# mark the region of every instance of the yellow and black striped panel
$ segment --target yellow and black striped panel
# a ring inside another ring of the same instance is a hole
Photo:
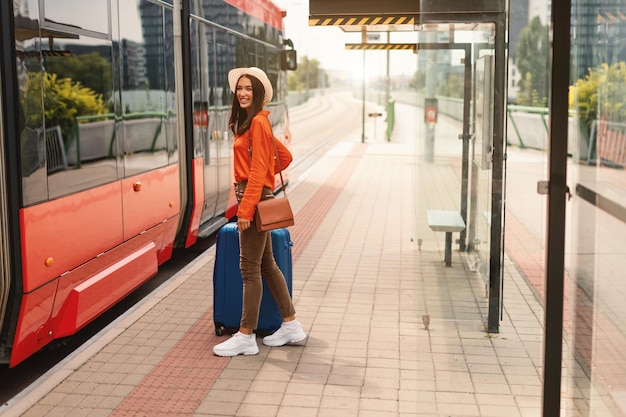
[[[70,51],[62,50],[54,50],[50,51],[46,50],[42,50],[42,55],[46,57],[69,57],[73,55]]]
[[[374,43],[370,44],[364,43],[357,43],[355,44],[345,44],[345,49],[348,50],[413,50],[413,52],[416,48],[416,43],[380,43],[378,44]]]
[[[599,13],[597,17],[598,24],[599,23],[615,23],[621,21],[626,21],[626,16],[623,12],[619,11],[615,11],[611,12],[607,12]]]
[[[356,26],[379,25],[412,25],[419,22],[417,16],[411,15],[387,15],[367,16],[361,15],[345,16],[334,16],[317,16],[309,18],[309,26]]]
[[[70,51],[56,50],[51,51],[47,50],[39,51],[34,51],[22,51],[24,52],[18,51],[16,52],[17,56],[24,59],[27,58],[39,58],[40,56],[49,57],[69,57],[73,55]]]

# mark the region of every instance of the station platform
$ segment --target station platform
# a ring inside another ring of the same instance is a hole
[[[504,310],[498,335],[485,332],[487,301],[484,279],[471,268],[458,246],[453,247],[451,268],[444,264],[444,233],[430,231],[415,182],[443,198],[458,199],[456,189],[446,189],[447,182],[417,178],[414,133],[408,133],[415,118],[401,105],[396,106],[396,128],[389,142],[382,133],[362,144],[360,128],[346,137],[296,180],[288,194],[297,220],[290,230],[293,247],[293,297],[297,315],[309,337],[298,345],[268,348],[258,336],[259,355],[225,358],[214,356],[211,348],[228,336],[216,336],[212,312],[212,282],[215,253],[214,246],[94,338],[2,408],[1,416],[154,416],[329,417],[462,416],[523,417],[540,415],[543,310],[535,289],[522,274],[523,268],[505,255]],[[532,252],[522,237],[513,235],[509,244],[512,253]],[[435,161],[439,170],[451,169],[445,158]],[[527,264],[537,263],[542,251],[529,254]]]

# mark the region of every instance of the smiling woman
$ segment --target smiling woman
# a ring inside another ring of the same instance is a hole
[[[229,127],[236,136],[233,147],[236,190],[239,205],[237,213],[237,228],[240,245],[240,266],[243,285],[243,301],[239,331],[231,338],[215,346],[213,352],[219,356],[255,355],[259,350],[253,332],[258,329],[263,289],[263,282],[267,284],[280,312],[282,323],[274,334],[263,339],[263,343],[268,346],[278,346],[303,341],[307,337],[296,317],[288,284],[274,257],[272,241],[269,230],[263,230],[259,222],[261,202],[275,201],[271,192],[276,173],[274,166],[278,152],[267,111],[262,108],[272,100],[273,90],[271,83],[265,72],[256,67],[244,67],[231,70],[228,77],[231,90],[235,93],[232,103]],[[220,261],[224,262],[226,258],[220,258],[216,260],[219,269]]]

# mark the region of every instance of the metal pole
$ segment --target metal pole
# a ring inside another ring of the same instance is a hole
[[[472,85],[472,49],[469,45],[465,47],[464,78],[463,119],[463,129],[461,137],[462,141],[462,177],[460,209],[462,218],[466,225],[469,224],[467,218],[468,206],[469,171],[470,161],[470,157],[469,153],[471,136],[470,131],[471,97]],[[466,251],[466,241],[467,228],[460,232],[460,244],[459,251]]]
[[[309,95],[310,83],[309,64],[309,58],[307,55],[305,62],[305,75],[306,93],[306,97],[308,101]]]
[[[571,0],[565,0],[561,2],[554,2],[552,7],[552,22],[553,34],[551,88],[550,100],[549,163],[549,190],[547,208],[547,235],[548,241],[545,256],[545,271],[544,348],[542,410],[542,417],[556,417],[560,416],[561,384],[561,377],[564,295],[564,269],[566,198],[568,192],[567,181],[568,95],[570,72],[570,56]]]
[[[390,97],[390,50],[386,50],[386,80],[385,101],[385,106],[389,103]],[[390,43],[390,32],[387,32],[387,43]]]
[[[505,36],[506,36],[505,18],[504,14],[497,14],[495,30],[495,50],[493,76],[493,123],[492,140],[491,197],[490,257],[489,262],[489,302],[487,324],[487,332],[492,333],[498,333],[502,311],[503,272],[502,263],[504,257],[503,234],[504,199],[504,181],[505,157],[504,157],[506,102],[505,92],[506,80]]]
[[[366,142],[365,141],[365,99],[366,101],[365,92],[365,73],[366,67],[365,50],[363,50],[363,72],[362,93],[362,143]]]
[[[436,68],[436,64],[437,50],[428,50],[426,54],[427,58],[426,65],[426,91],[425,98],[435,98],[437,77]],[[424,148],[425,161],[430,163],[434,161],[435,123],[425,123]],[[436,41],[436,34],[433,32],[427,32],[427,43],[433,43]]]

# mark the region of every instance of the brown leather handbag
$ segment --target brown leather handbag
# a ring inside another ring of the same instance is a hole
[[[286,194],[284,198],[274,198],[260,201],[255,212],[255,220],[257,231],[269,231],[275,229],[291,226],[295,224],[292,210]]]
[[[284,196],[283,198],[272,198],[260,201],[257,205],[255,213],[255,220],[257,231],[260,232],[291,226],[295,224],[294,217],[286,192],[282,174],[281,163],[278,153],[276,143],[276,139],[272,137],[275,154],[275,163],[277,166],[281,181],[282,189]],[[248,136],[249,152],[251,158],[251,153],[250,132]]]

